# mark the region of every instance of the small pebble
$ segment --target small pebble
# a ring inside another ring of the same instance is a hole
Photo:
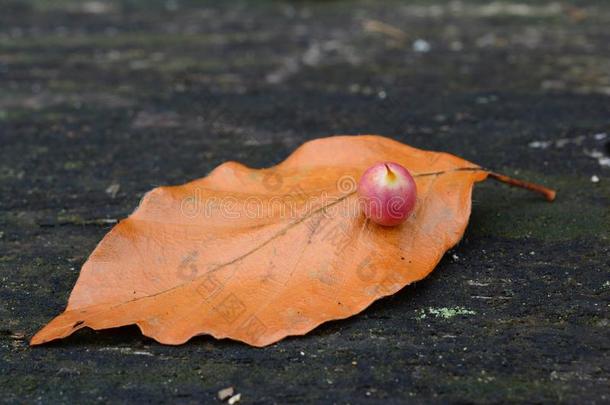
[[[592,183],[597,183],[601,180],[600,179],[597,175],[593,175],[590,180],[591,180]]]
[[[219,390],[217,395],[219,400],[223,401],[233,396],[234,394],[234,388],[232,387],[229,387]]]
[[[230,405],[232,405],[240,401],[241,397],[241,394],[239,393],[229,398],[228,403]]]
[[[528,144],[528,146],[531,148],[535,148],[544,149],[548,148],[551,144],[551,142],[549,141],[533,141]]]
[[[112,184],[106,188],[105,192],[109,195],[114,199],[118,193],[120,189],[120,185],[116,183]]]
[[[416,52],[425,53],[429,52],[431,50],[431,46],[429,42],[423,39],[418,39],[414,41],[412,46],[414,51]]]

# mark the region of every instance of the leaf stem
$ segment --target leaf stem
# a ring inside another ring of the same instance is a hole
[[[556,191],[538,184],[533,183],[517,179],[501,174],[492,171],[488,171],[488,175],[495,180],[509,185],[522,188],[533,191],[542,195],[546,200],[550,202],[554,200],[556,196]]]
[[[414,177],[436,176],[455,171],[484,171],[488,173],[488,176],[495,180],[509,185],[526,189],[541,194],[546,200],[550,202],[554,200],[556,196],[556,191],[541,185],[517,179],[480,167],[463,167],[445,171],[431,172],[414,174]]]

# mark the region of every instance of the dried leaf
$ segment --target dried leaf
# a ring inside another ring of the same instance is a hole
[[[468,222],[473,184],[493,174],[457,156],[421,150],[378,136],[338,136],[311,141],[303,145],[282,163],[272,168],[257,170],[232,162],[222,164],[206,177],[180,186],[156,188],[146,195],[135,212],[117,225],[105,236],[84,265],[65,310],[32,338],[31,344],[39,344],[65,337],[82,328],[102,329],[137,324],[144,335],[166,344],[180,344],[197,335],[209,334],[217,338],[231,338],[256,346],[268,345],[290,335],[303,335],[325,321],[345,318],[360,312],[376,300],[429,275],[446,251],[460,240]],[[367,221],[359,210],[355,188],[357,180],[366,168],[380,161],[394,161],[408,168],[417,180],[418,200],[414,214],[402,225],[390,228],[377,226]]]

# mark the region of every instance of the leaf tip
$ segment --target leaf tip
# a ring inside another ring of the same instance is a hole
[[[38,332],[30,339],[29,344],[29,346],[35,346],[43,344],[47,342],[44,338],[40,336],[42,331],[42,330]]]

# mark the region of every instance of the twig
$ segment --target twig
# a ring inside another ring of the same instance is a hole
[[[363,22],[363,27],[365,31],[370,32],[381,33],[394,39],[398,41],[403,41],[407,39],[407,34],[401,30],[387,23],[381,21],[369,19]]]

